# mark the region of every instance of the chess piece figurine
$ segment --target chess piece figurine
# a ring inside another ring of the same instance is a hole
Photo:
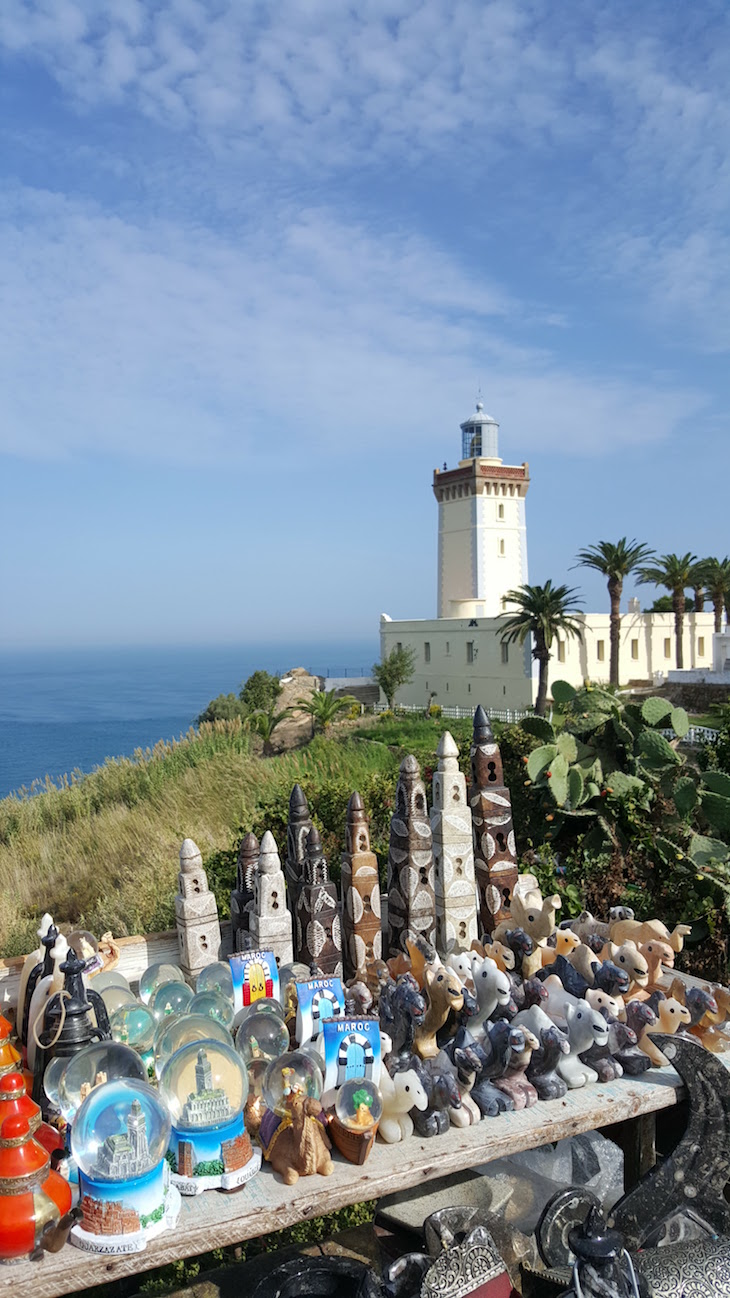
[[[475,871],[479,893],[480,923],[483,931],[492,932],[499,923],[509,917],[512,895],[518,877],[516,847],[509,790],[505,787],[501,756],[486,713],[481,705],[475,711],[471,755],[471,781],[469,787],[469,802],[472,814]]]
[[[45,959],[53,944],[52,940],[47,945],[44,941],[53,924],[50,914],[46,913],[42,917],[37,933],[40,940],[40,946],[27,956],[23,964],[17,998],[16,1023],[16,1033],[21,1045],[26,1044],[27,1017],[33,990],[39,978],[50,971],[50,955],[49,958],[49,967],[44,969]]]
[[[249,931],[255,949],[273,952],[279,965],[289,965],[293,962],[292,918],[287,908],[285,892],[285,880],[276,842],[270,831],[266,831],[261,840],[259,855],[253,882],[253,898],[250,916]]]
[[[323,854],[319,833],[313,825],[307,836],[307,848],[303,880],[299,889],[295,914],[296,934],[296,959],[307,965],[315,964],[323,977],[342,977],[342,941],[337,886],[329,877],[328,864]]]
[[[50,941],[52,933],[56,932],[56,936],[47,952],[47,957],[44,961],[42,976],[36,982],[27,1007],[26,1058],[29,1071],[33,1072],[35,1063],[37,1026],[42,1021],[47,1002],[51,996],[61,991],[64,985],[64,977],[62,966],[69,953],[69,947],[65,936],[61,934],[52,926],[45,938],[44,944]]]
[[[391,820],[388,865],[388,944],[390,957],[405,951],[407,937],[421,937],[429,943],[433,942],[436,927],[433,854],[431,828],[428,814],[425,787],[421,779],[417,759],[409,754],[401,764],[395,795],[395,810]]]
[[[216,899],[209,887],[200,851],[192,839],[186,838],[183,842],[179,853],[180,869],[178,877],[178,894],[175,899],[175,910],[180,958],[180,967],[187,981],[194,987],[198,975],[204,967],[220,960],[221,936]]]
[[[471,811],[469,807],[465,778],[458,767],[458,747],[448,730],[442,736],[437,749],[438,767],[433,776],[433,802],[431,814],[431,827],[433,847],[436,924],[435,940],[437,949],[443,957],[455,951],[467,951],[478,935]]]
[[[346,847],[341,862],[343,963],[346,977],[364,979],[367,964],[382,957],[381,902],[377,858],[370,848],[369,825],[360,794],[356,790],[350,797],[347,808],[346,833]]]
[[[290,796],[285,867],[285,874],[289,908],[295,917],[300,888],[304,879],[307,853],[307,839],[312,826],[306,797],[300,785],[295,783]]]
[[[248,933],[250,928],[250,914],[253,904],[255,875],[259,857],[259,842],[254,832],[248,832],[243,838],[238,853],[236,887],[231,893],[231,914],[232,946],[235,953],[245,950],[243,935]]]

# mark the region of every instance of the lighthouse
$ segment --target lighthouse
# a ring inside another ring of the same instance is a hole
[[[438,504],[438,583],[437,618],[491,618],[499,616],[507,606],[506,593],[528,582],[525,499],[529,485],[529,465],[506,466],[499,456],[499,426],[478,401],[475,412],[461,424],[461,459],[455,469],[435,470],[432,487]]]

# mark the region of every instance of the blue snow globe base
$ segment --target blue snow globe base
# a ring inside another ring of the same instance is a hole
[[[243,1115],[239,1112],[229,1123],[206,1130],[177,1129],[173,1124],[167,1158],[171,1172],[171,1181],[183,1195],[197,1195],[208,1189],[234,1190],[245,1184],[259,1170],[261,1163],[261,1151],[252,1147],[244,1125]]]

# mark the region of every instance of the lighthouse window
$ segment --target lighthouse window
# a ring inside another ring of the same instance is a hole
[[[505,542],[503,538],[500,538],[499,545],[499,555],[504,557],[505,553]]]
[[[671,638],[664,638],[664,658],[667,659],[671,658]]]
[[[604,661],[605,655],[605,642],[602,640],[597,640],[597,657],[598,661]]]
[[[509,646],[505,641],[501,645],[501,660],[503,664],[507,664],[509,660]]]
[[[466,642],[466,660],[467,664],[473,664],[474,660],[474,642],[468,641],[470,642]]]
[[[498,506],[498,519],[504,519],[505,515],[504,508],[504,504],[500,503]]]

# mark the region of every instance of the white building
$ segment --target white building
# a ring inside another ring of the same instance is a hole
[[[537,669],[531,658],[531,646],[505,645],[499,639],[504,623],[498,614],[508,608],[505,594],[528,582],[525,500],[530,481],[528,465],[506,466],[498,456],[498,426],[477,403],[476,413],[461,424],[463,457],[455,470],[435,470],[432,488],[438,502],[438,617],[430,620],[395,621],[383,613],[380,623],[381,658],[400,645],[414,649],[416,670],[412,681],[398,691],[398,703],[427,707],[429,700],[448,706],[522,709],[532,705],[536,691]],[[638,600],[631,600],[621,625],[619,677],[622,684],[655,682],[675,666],[674,614],[640,613]],[[609,680],[610,637],[607,593],[605,613],[576,615],[584,630],[582,640],[560,639],[551,647],[550,680],[563,679],[578,687],[587,679],[597,683]],[[685,615],[683,644],[686,669],[712,672],[714,615],[710,612]]]

